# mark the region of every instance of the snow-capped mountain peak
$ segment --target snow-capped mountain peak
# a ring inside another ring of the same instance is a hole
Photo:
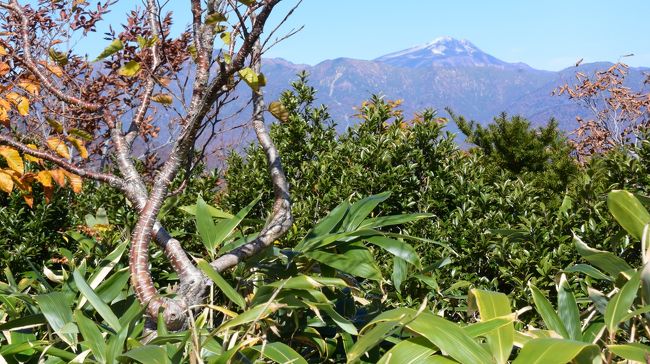
[[[429,42],[400,51],[385,55],[376,59],[377,61],[400,67],[413,68],[435,65],[456,66],[492,66],[505,67],[507,63],[485,53],[469,41],[465,40],[460,40],[447,36],[436,38]]]

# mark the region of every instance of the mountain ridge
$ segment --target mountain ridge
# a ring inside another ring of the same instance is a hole
[[[612,63],[587,63],[557,71],[538,70],[522,62],[508,63],[484,52],[469,41],[440,36],[430,42],[387,54],[371,60],[364,60],[342,57],[322,61],[315,65],[295,64],[287,60],[270,58],[265,60],[263,71],[269,81],[265,91],[270,99],[276,99],[281,92],[289,87],[297,72],[304,70],[310,74],[309,81],[317,90],[317,102],[327,105],[334,120],[338,122],[340,130],[353,125],[354,107],[359,105],[373,93],[381,94],[390,99],[404,99],[403,107],[408,116],[428,106],[440,110],[450,106],[456,113],[485,124],[503,111],[528,117],[535,125],[545,124],[551,117],[557,118],[561,128],[568,131],[576,128],[575,116],[586,117],[586,111],[564,97],[551,96],[552,91],[561,85],[575,82],[575,71],[591,74],[597,69],[607,69]],[[643,74],[648,68],[631,68],[627,84],[634,89],[642,88]]]

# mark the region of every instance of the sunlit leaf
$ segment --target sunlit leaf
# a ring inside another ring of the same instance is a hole
[[[11,69],[11,68],[8,64],[4,62],[0,62],[0,77],[2,77],[6,75]]]
[[[260,75],[258,75],[255,71],[250,68],[244,68],[238,72],[242,80],[243,80],[255,91],[259,91],[260,87],[264,85],[260,82]]]
[[[486,321],[511,314],[510,302],[507,296],[501,293],[475,289],[470,290],[470,306],[478,310],[482,321]],[[485,334],[488,346],[497,363],[506,363],[510,355],[512,349],[514,338],[514,326],[512,323]]]
[[[66,53],[58,51],[53,48],[50,48],[48,52],[48,53],[50,57],[58,66],[63,67],[68,64],[68,58]]]
[[[546,339],[537,339],[528,341],[523,347],[513,364],[563,364],[571,361],[579,355],[590,360],[597,357],[600,353],[598,346],[577,341],[551,338]]]
[[[229,45],[230,45],[232,41],[231,36],[231,32],[224,32],[220,34],[220,38],[221,38],[224,44]]]
[[[288,111],[281,102],[277,101],[274,101],[269,104],[268,110],[275,118],[282,122],[287,122],[289,118],[289,113]]]
[[[0,46],[0,56],[4,56],[9,54],[8,53],[5,47],[1,45]]]
[[[172,95],[165,93],[160,93],[153,95],[151,98],[152,101],[165,105],[171,105],[173,101]]]
[[[610,212],[621,226],[631,235],[638,240],[640,240],[645,226],[650,222],[650,214],[633,194],[629,192],[621,190],[614,190],[608,194],[607,203]]]
[[[55,120],[50,117],[46,116],[45,119],[48,124],[52,129],[54,132],[58,133],[62,133],[64,129],[63,124]]]
[[[12,192],[14,185],[13,179],[11,175],[4,170],[0,170],[0,190],[4,191],[4,192],[8,193]]]
[[[83,130],[82,130],[74,128],[69,130],[68,129],[68,133],[76,136],[87,141],[92,141],[94,140],[93,136],[89,133]]]
[[[48,172],[51,176],[54,181],[56,182],[59,187],[64,187],[66,183],[65,174],[63,170],[61,169],[57,169],[53,170],[49,170]]]
[[[1,98],[0,99],[0,124],[5,125],[3,126],[9,127],[10,125],[9,116],[9,112],[11,107],[9,103],[5,100]]]
[[[79,139],[71,136],[67,136],[66,139],[76,148],[79,153],[80,157],[84,159],[87,159],[89,155],[87,150],[83,143],[84,142]]]
[[[40,158],[35,157],[26,153],[24,155],[24,160],[35,163],[40,163],[42,162]],[[30,149],[34,150],[38,150],[37,146],[33,144],[27,144],[26,146]]]
[[[54,136],[47,139],[47,145],[60,156],[66,159],[70,159],[71,158],[69,150],[65,143],[60,139]]]
[[[43,171],[39,171],[36,175],[35,179],[39,182],[45,187],[51,187],[53,186],[52,182],[52,177],[50,173],[50,171],[44,170]]]
[[[7,100],[9,100],[16,108],[18,112],[21,116],[27,116],[29,112],[29,100],[25,97],[18,94],[14,92],[11,92],[6,95]]]
[[[219,22],[226,21],[227,19],[225,15],[217,12],[207,15],[205,19],[205,24],[207,25],[211,25],[215,24]]]
[[[37,82],[31,79],[26,79],[26,78],[18,81],[17,85],[22,88],[29,93],[33,95],[38,95],[40,91],[40,84]]]
[[[627,315],[629,310],[637,295],[640,282],[640,272],[636,272],[624,285],[619,292],[618,292],[612,297],[607,305],[604,316],[605,322],[610,333],[615,333],[619,324],[620,324],[623,318]]]
[[[120,39],[115,39],[109,46],[105,48],[95,60],[96,61],[100,60],[109,56],[123,49],[123,44]]]
[[[64,172],[68,179],[70,183],[71,189],[76,193],[80,193],[82,190],[83,181],[81,177],[75,174],[68,172],[69,171],[64,171]]]
[[[141,68],[140,63],[137,62],[132,60],[123,65],[118,71],[118,74],[122,76],[128,77],[132,77],[136,75],[140,70]]]
[[[9,168],[14,171],[21,175],[24,173],[24,163],[18,151],[10,147],[4,146],[0,146],[0,154],[6,161]]]

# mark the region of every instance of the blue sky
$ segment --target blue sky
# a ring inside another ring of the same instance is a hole
[[[634,53],[633,57],[623,58],[631,66],[650,66],[650,31],[647,26],[650,13],[650,0],[536,0],[463,0],[449,1],[433,0],[305,0],[284,27],[286,31],[304,25],[304,30],[276,46],[266,54],[271,57],[281,57],[296,63],[315,64],[324,60],[340,57],[371,59],[446,35],[470,41],[484,51],[500,59],[511,62],[522,61],[538,69],[557,70],[570,66],[583,57],[585,62],[602,61],[617,61],[623,55]],[[170,0],[165,8],[174,12],[176,16],[175,32],[182,30],[189,22],[186,0]],[[114,24],[124,20],[124,12],[140,1],[121,0],[106,20]],[[92,56],[100,52],[104,41],[94,40],[81,42],[85,52]],[[297,0],[283,0],[277,12],[276,22]]]

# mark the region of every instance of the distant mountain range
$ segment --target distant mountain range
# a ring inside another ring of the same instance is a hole
[[[551,92],[557,87],[567,82],[575,82],[575,73],[579,71],[588,74],[608,68],[612,63],[592,63],[568,68],[558,72],[538,70],[523,63],[508,63],[484,52],[467,40],[459,40],[449,37],[440,37],[428,43],[385,55],[373,60],[361,60],[346,58],[327,60],[313,66],[292,63],[286,60],[277,58],[266,59],[262,67],[268,82],[265,92],[269,101],[278,97],[281,92],[289,88],[297,73],[305,69],[310,75],[310,82],[318,91],[318,102],[327,105],[340,130],[354,124],[354,107],[359,105],[373,93],[379,93],[390,99],[404,99],[403,106],[407,115],[428,107],[438,109],[440,115],[447,116],[444,107],[451,107],[456,113],[485,124],[502,111],[527,117],[536,125],[546,123],[550,117],[556,117],[562,129],[569,130],[575,129],[575,116],[585,116],[585,111],[565,97],[552,96]],[[635,90],[643,87],[644,74],[650,68],[630,68],[629,86]]]

